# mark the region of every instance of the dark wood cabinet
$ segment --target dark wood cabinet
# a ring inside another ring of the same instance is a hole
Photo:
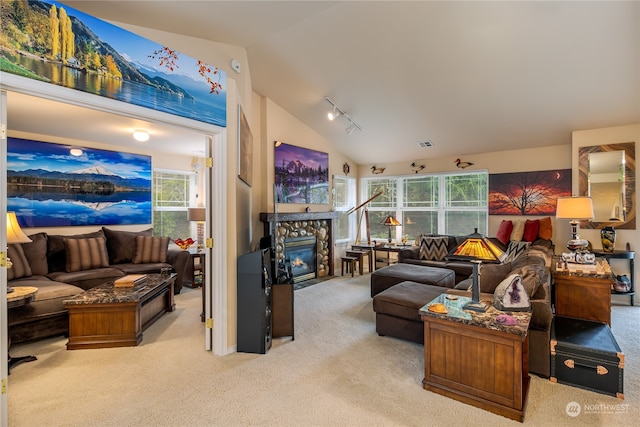
[[[555,291],[555,303],[556,315],[566,317],[589,320],[604,323],[611,325],[611,295],[612,279],[608,277],[591,277],[584,275],[570,274],[566,274],[555,272],[553,276]]]
[[[237,351],[241,352],[265,354],[271,346],[272,334],[272,282],[270,249],[264,249],[239,256],[237,262]]]

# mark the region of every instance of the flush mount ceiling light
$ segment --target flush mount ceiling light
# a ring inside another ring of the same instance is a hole
[[[150,137],[148,132],[145,130],[140,130],[138,129],[133,131],[133,138],[138,141],[143,142],[148,141]]]
[[[326,97],[324,99],[332,106],[332,110],[326,115],[330,121],[334,121],[337,117],[341,116],[348,122],[348,126],[345,128],[345,132],[350,136],[353,132],[353,131],[357,129],[361,131],[362,127],[355,122],[350,116],[350,115],[343,110],[338,107],[330,98]]]

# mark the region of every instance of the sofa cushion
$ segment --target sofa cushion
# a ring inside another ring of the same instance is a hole
[[[516,241],[511,241],[508,246],[506,251],[506,255],[503,261],[504,263],[512,262],[525,252],[525,251],[531,244],[530,242]]]
[[[169,237],[137,236],[135,240],[136,245],[135,256],[133,260],[133,264],[148,263],[166,262],[169,241]]]
[[[419,259],[427,260],[440,261],[444,260],[448,252],[448,246],[449,238],[446,236],[420,236],[420,245]]]
[[[510,262],[505,264],[481,264],[479,271],[480,275],[480,291],[483,293],[493,293],[496,288],[510,273],[512,268]]]
[[[68,239],[64,239],[66,260],[66,271],[71,272],[88,270],[97,268],[108,267],[109,263],[106,246],[106,239],[103,237],[94,237],[81,239],[76,238]]]
[[[539,220],[538,239],[551,240],[552,238],[553,230],[552,226],[552,222],[550,217],[545,217],[540,219]]]
[[[501,242],[506,245],[509,243],[510,238],[513,228],[513,222],[509,220],[502,220],[496,235],[496,238]]]
[[[7,256],[11,261],[12,267],[7,269],[7,280],[13,280],[25,277],[28,277],[32,275],[32,271],[23,250],[21,244],[10,244],[8,247]]]
[[[49,268],[49,272],[53,272],[66,271],[66,249],[64,243],[64,239],[78,239],[96,237],[105,237],[103,231],[99,229],[99,231],[83,234],[71,235],[67,236],[63,235],[48,235],[47,240],[47,260]]]
[[[522,240],[528,242],[532,242],[536,240],[538,235],[539,225],[539,220],[526,220]]]
[[[46,277],[52,280],[73,285],[86,290],[105,283],[111,280],[122,277],[125,275],[121,270],[109,267],[70,272],[62,271],[49,273]]]
[[[153,236],[153,228],[137,232],[114,230],[105,227],[101,227],[107,239],[107,248],[110,264],[131,263],[135,257],[136,247],[136,237],[141,235],[144,236]]]
[[[32,241],[29,243],[22,243],[21,245],[28,262],[31,268],[33,275],[45,276],[49,271],[47,260],[47,233],[37,233],[29,236]]]
[[[521,242],[523,237],[525,224],[524,220],[516,220],[514,221],[513,222],[513,227],[512,232],[510,237],[510,241]]]

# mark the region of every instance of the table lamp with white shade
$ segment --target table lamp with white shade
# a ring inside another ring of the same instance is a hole
[[[32,241],[22,230],[18,222],[15,212],[9,210],[6,217],[6,238],[7,244],[28,243]],[[12,264],[8,256],[6,262],[8,269],[12,267]],[[9,293],[13,291],[13,288],[7,286],[7,292]]]

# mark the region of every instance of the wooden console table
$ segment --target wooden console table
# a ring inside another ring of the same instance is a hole
[[[495,320],[496,316],[503,313],[491,307],[484,313],[465,311],[461,308],[471,298],[459,296],[457,300],[448,300],[444,293],[419,310],[424,324],[424,343],[425,373],[423,388],[494,413],[522,422],[524,418],[525,407],[529,384],[528,365],[528,328],[532,312],[520,312],[508,313],[519,321],[515,326],[500,325]],[[428,306],[433,303],[444,303],[448,310],[447,314],[434,313],[428,310]]]
[[[133,287],[125,287],[115,288],[112,281],[93,288],[62,302],[69,313],[69,340],[67,344],[67,350],[81,349],[132,346],[136,346],[141,342],[143,337],[142,332],[166,312],[174,311],[174,285],[177,275],[174,273],[168,276],[164,277],[159,274],[147,274],[146,281]]]

